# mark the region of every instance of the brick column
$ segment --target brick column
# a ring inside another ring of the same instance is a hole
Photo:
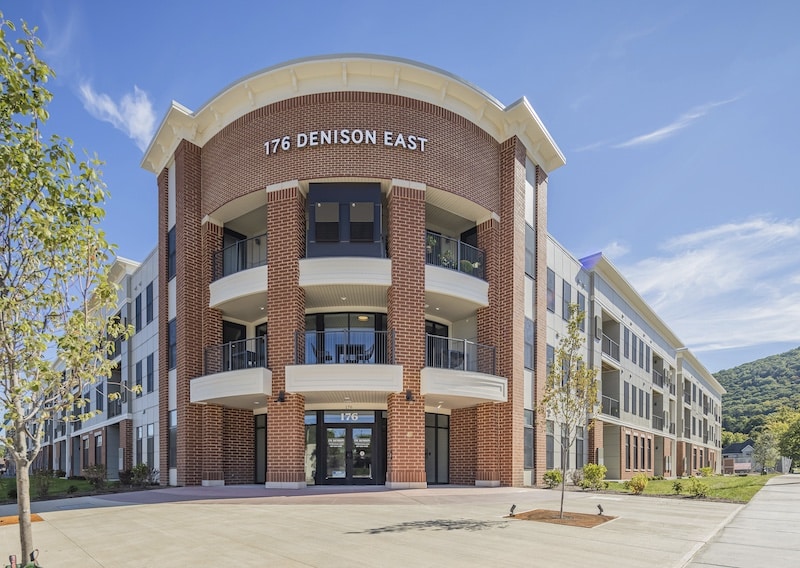
[[[134,433],[133,428],[133,424],[131,419],[124,419],[119,422],[119,445],[123,452],[123,465],[122,470],[130,470],[133,466],[133,437]]]
[[[476,452],[477,445],[476,436],[476,407],[453,409],[450,418],[450,453],[449,476],[450,484],[475,484],[477,463]]]
[[[299,285],[299,260],[305,253],[305,198],[297,182],[288,182],[267,188],[268,196],[267,210],[269,291],[267,300],[268,328],[268,366],[272,373],[272,394],[267,403],[267,487],[280,488],[305,488],[305,437],[304,422],[305,400],[303,395],[285,392],[285,367],[294,363],[295,332],[305,330],[305,292]],[[282,402],[278,401],[280,392],[284,393]]]
[[[591,420],[588,435],[588,447],[589,453],[588,462],[595,464],[603,464],[603,460],[599,459],[599,450],[603,448],[603,421],[596,419]]]
[[[158,315],[158,397],[160,403],[158,409],[159,433],[158,439],[159,451],[160,485],[167,485],[169,481],[168,452],[168,435],[163,434],[169,432],[169,413],[168,402],[169,398],[168,343],[168,285],[167,278],[168,256],[167,252],[168,224],[168,168],[164,168],[157,177],[158,195]],[[131,423],[128,427],[125,434],[129,439],[130,448],[132,452],[134,431]],[[126,463],[132,467],[132,457],[129,463],[126,457]],[[120,436],[122,440],[123,430],[121,425]]]
[[[545,384],[547,372],[546,356],[547,334],[547,312],[546,308],[547,288],[547,189],[547,173],[536,165],[535,202],[536,256],[535,307],[535,361],[533,399],[534,409],[538,408],[544,396]],[[533,484],[539,486],[544,485],[544,474],[546,470],[546,416],[536,412],[534,428],[534,469]]]
[[[390,394],[387,398],[388,412],[388,426],[387,487],[395,488],[426,487],[425,454],[425,418],[424,399],[420,393],[420,374],[425,362],[425,325],[424,302],[425,270],[425,187],[418,183],[393,180],[389,198],[389,251],[392,262],[391,274],[392,282],[388,292],[388,330],[395,333],[395,364],[403,365],[403,392]],[[407,400],[406,393],[410,393],[412,400]]]

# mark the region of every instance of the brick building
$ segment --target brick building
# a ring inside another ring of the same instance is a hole
[[[657,319],[643,302],[612,309],[614,299],[637,296],[632,289],[606,303],[589,289],[603,278],[620,288],[609,263],[583,266],[547,238],[547,175],[565,163],[562,154],[525,98],[506,106],[479,89],[443,71],[405,60],[370,55],[301,59],[258,72],[230,85],[195,112],[173,103],[146,152],[141,165],[156,176],[158,191],[159,243],[149,262],[155,273],[139,280],[156,286],[146,361],[156,375],[147,422],[126,403],[127,453],[135,463],[154,461],[164,483],[179,485],[263,483],[268,487],[300,488],[310,484],[380,484],[400,488],[446,483],[492,486],[537,484],[558,459],[556,426],[535,415],[550,352],[562,324],[550,302],[556,275],[564,281],[560,301],[584,302],[589,319],[586,360],[603,370],[603,402],[612,390],[605,341],[623,315]],[[579,441],[573,468],[589,460],[622,460],[618,442],[632,422],[643,446],[656,434],[641,415],[616,416],[597,415],[597,425]],[[670,334],[672,366],[677,376],[679,343]],[[138,359],[122,355],[122,375],[132,372]],[[624,478],[631,471],[617,465],[608,468]],[[148,427],[142,451],[135,434]],[[135,289],[123,303],[133,310]]]

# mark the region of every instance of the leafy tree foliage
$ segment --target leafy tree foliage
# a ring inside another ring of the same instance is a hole
[[[584,426],[598,404],[597,370],[585,366],[582,355],[585,343],[585,338],[579,327],[585,316],[575,303],[569,305],[570,316],[567,325],[567,334],[561,337],[558,347],[555,351],[553,364],[546,378],[544,394],[538,410],[541,415],[552,419],[561,426],[561,478],[566,479],[567,456],[576,439],[578,428]],[[563,518],[564,492],[565,488],[562,483],[560,515]]]
[[[743,433],[737,432],[730,432],[724,429],[722,431],[721,439],[722,447],[724,448],[732,444],[736,443],[745,442],[749,437],[748,435]],[[723,413],[726,411],[723,407]]]
[[[781,454],[786,457],[790,458],[795,465],[800,463],[800,418],[799,418],[789,426],[779,439],[779,449]]]
[[[716,373],[715,376],[727,392],[723,397],[723,428],[729,431],[749,434],[769,423],[774,414],[785,408],[800,409],[800,347],[784,353],[771,356]]]
[[[95,161],[77,162],[69,140],[54,136],[45,141],[40,129],[48,118],[47,106],[52,97],[45,85],[54,73],[36,55],[42,44],[24,22],[20,33],[0,12],[0,410],[5,428],[0,437],[0,445],[16,463],[21,555],[26,561],[34,547],[30,519],[30,466],[40,450],[46,426],[50,420],[68,419],[79,413],[85,418],[83,391],[100,377],[110,376],[111,364],[107,356],[113,348],[113,338],[122,331],[119,324],[107,317],[116,304],[116,291],[106,276],[111,250],[98,226],[103,216],[104,189]],[[57,358],[61,369],[52,364]]]
[[[754,439],[753,459],[761,468],[774,468],[779,457],[778,446],[778,438],[770,429],[766,428],[758,432]]]

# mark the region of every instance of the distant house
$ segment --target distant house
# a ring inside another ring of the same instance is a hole
[[[751,438],[743,442],[731,444],[722,450],[723,458],[723,474],[730,474],[750,473],[754,468],[754,464],[752,456],[754,449],[754,442]]]

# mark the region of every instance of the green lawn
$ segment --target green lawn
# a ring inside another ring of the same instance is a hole
[[[91,493],[94,491],[89,482],[85,480],[73,479],[53,478],[46,498],[61,497]],[[16,502],[16,498],[9,498],[9,491],[16,488],[16,479],[13,477],[3,478],[0,482],[0,501],[9,501]],[[36,485],[32,475],[31,478],[31,498],[34,500],[41,498],[36,489]],[[74,488],[71,492],[70,487]]]
[[[702,477],[701,481],[709,485],[708,498],[727,500],[737,502],[748,502],[775,473],[771,475],[721,476]],[[686,478],[676,480],[650,480],[645,489],[644,493],[650,495],[676,495],[673,487],[674,481],[680,481],[683,487],[681,495],[691,497],[689,490],[690,480]],[[627,493],[632,493],[625,488],[623,483],[615,482],[609,482],[608,491]]]

